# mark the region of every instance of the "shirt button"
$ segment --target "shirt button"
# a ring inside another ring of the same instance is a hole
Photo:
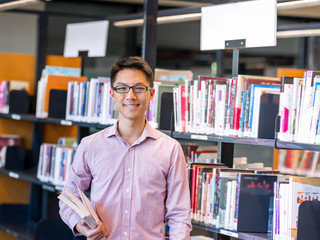
[[[129,189],[126,189],[127,192],[129,192]]]
[[[128,168],[128,172],[132,171],[130,170],[132,169]]]
[[[124,235],[127,235],[127,232],[124,232]]]
[[[125,214],[128,214],[128,212],[129,211],[125,210]]]

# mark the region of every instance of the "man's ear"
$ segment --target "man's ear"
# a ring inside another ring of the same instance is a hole
[[[114,97],[114,90],[112,89],[110,89],[110,94],[113,100],[115,100]]]
[[[155,94],[155,89],[153,88],[151,89],[150,90],[150,98],[151,96],[150,100],[152,100]]]

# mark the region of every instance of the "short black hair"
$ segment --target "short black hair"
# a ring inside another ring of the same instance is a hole
[[[113,85],[116,80],[117,73],[122,70],[127,69],[134,69],[142,71],[145,74],[147,82],[150,84],[150,87],[153,87],[153,72],[151,68],[147,62],[140,57],[138,56],[130,56],[132,57],[127,57],[118,61],[117,63],[112,66],[110,71],[111,87],[113,87]]]

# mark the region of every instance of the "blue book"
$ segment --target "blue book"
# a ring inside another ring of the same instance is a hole
[[[46,75],[55,75],[72,76],[77,77],[81,76],[81,69],[79,68],[64,67],[52,66],[47,66],[49,65],[45,66]]]
[[[240,120],[239,129],[242,133],[244,130],[244,124],[245,108],[247,96],[248,91],[247,90],[243,90],[245,91],[242,91],[241,102],[241,109]]]
[[[255,93],[258,88],[268,90],[276,90],[280,91],[280,86],[263,85],[257,84],[252,84],[252,89],[250,99],[249,117],[249,125],[248,127],[250,130],[251,133],[253,130],[252,121],[253,123],[253,118],[255,117],[255,118],[259,116],[257,116],[253,116],[254,107],[254,99],[257,97],[262,97],[260,96],[255,96]]]

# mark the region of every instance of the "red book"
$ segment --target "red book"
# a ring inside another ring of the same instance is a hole
[[[1,134],[0,137],[0,150],[5,146],[19,146],[21,142],[21,136],[17,135],[5,134]]]
[[[181,107],[180,112],[181,110],[181,128],[182,132],[186,132],[186,115],[188,104],[187,105],[186,91],[185,86],[179,86],[180,90],[180,95]]]

